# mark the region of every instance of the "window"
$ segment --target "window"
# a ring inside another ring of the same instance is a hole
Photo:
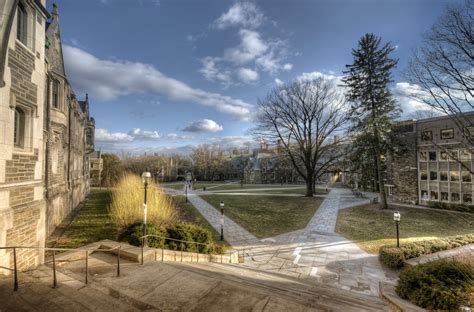
[[[454,129],[452,128],[448,128],[450,129],[442,129],[440,132],[441,139],[450,139],[454,138]]]
[[[459,159],[458,154],[458,150],[450,150],[448,154],[450,160],[458,161],[457,160]]]
[[[472,126],[467,126],[469,127],[464,127],[464,133],[465,137],[468,137],[469,138],[474,136],[474,127]]]
[[[27,43],[27,12],[25,7],[21,2],[18,4],[17,15],[17,39],[26,45]]]
[[[471,152],[468,150],[461,150],[460,153],[460,160],[470,160],[471,158]]]
[[[441,192],[441,200],[444,201],[449,201],[449,196],[448,192]]]
[[[440,154],[440,160],[445,161],[447,161],[449,157],[448,152],[446,151],[441,151]]]
[[[420,161],[427,161],[427,152],[420,152]]]
[[[431,191],[431,198],[429,199],[434,200],[438,200],[438,192],[436,191]]]
[[[423,131],[421,137],[422,141],[432,141],[433,138],[432,131]]]
[[[16,109],[15,107],[14,124],[14,145],[17,147],[23,147],[24,136],[25,120],[25,113],[22,109],[17,107]]]
[[[59,103],[59,82],[56,80],[52,80],[52,105],[53,107],[58,109],[60,108]]]
[[[457,171],[450,171],[450,180],[453,181],[459,181],[459,172]]]
[[[462,174],[462,182],[471,182],[471,173],[468,171],[464,171],[463,169]]]
[[[446,171],[440,171],[440,181],[448,181],[448,172]]]
[[[451,201],[454,202],[458,202],[460,201],[460,197],[459,193],[451,193]]]
[[[435,171],[430,171],[430,180],[433,181],[437,180],[438,179],[437,176],[437,172]]]
[[[464,193],[463,196],[463,203],[468,204],[472,204],[472,194],[470,193]]]
[[[427,172],[423,171],[421,172],[420,173],[420,180],[426,180],[428,179],[427,174]]]
[[[429,154],[429,160],[432,161],[436,161],[437,157],[436,156],[436,152],[434,151],[430,151]]]
[[[428,200],[428,192],[426,190],[422,190],[421,192],[421,196],[422,200]]]

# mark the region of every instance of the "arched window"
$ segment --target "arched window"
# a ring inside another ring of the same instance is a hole
[[[15,107],[14,126],[14,145],[18,147],[22,147],[23,145],[24,138],[25,118],[25,113],[22,109],[17,107],[16,109]]]
[[[27,12],[25,6],[21,2],[18,4],[17,15],[17,39],[23,43],[23,44],[27,45],[27,24],[28,26],[27,19]]]

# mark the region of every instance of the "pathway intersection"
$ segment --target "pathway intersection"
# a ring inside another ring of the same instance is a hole
[[[369,254],[360,249],[356,244],[335,233],[335,229],[338,210],[367,203],[369,203],[369,199],[356,198],[348,188],[332,188],[305,229],[300,230],[270,238],[262,239],[257,238],[227,217],[225,217],[224,237],[233,246],[245,249],[246,259],[244,266],[264,271],[288,275],[315,281],[343,289],[374,296],[378,296],[378,288],[379,282],[389,279],[386,275],[379,262],[376,255]],[[189,200],[202,214],[216,230],[220,232],[220,212],[198,196],[195,192],[187,195]]]

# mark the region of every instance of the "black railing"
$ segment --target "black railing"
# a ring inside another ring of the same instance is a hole
[[[164,260],[165,241],[171,241],[179,243],[180,250],[171,250],[175,252],[175,262],[176,260],[176,251],[180,252],[181,262],[183,261],[183,252],[185,252],[184,248],[189,245],[194,246],[196,251],[185,251],[187,252],[196,254],[196,262],[199,262],[199,245],[207,248],[203,250],[207,250],[211,251],[216,249],[214,248],[219,245],[212,243],[202,243],[193,241],[189,241],[177,239],[161,236],[149,234],[144,236],[140,237],[141,245],[141,264],[145,263],[144,262],[144,249],[146,245],[147,238],[151,237],[160,239],[162,240],[160,250],[161,248],[161,262],[165,261]],[[232,255],[237,254],[237,262],[235,263],[240,263],[241,255],[243,260],[245,257],[245,249],[241,249],[229,248],[228,255],[229,253],[229,263],[232,263]],[[220,253],[220,262],[223,263],[223,256],[226,252]],[[205,254],[212,256],[214,254],[206,253],[200,253]],[[155,261],[156,259],[156,252],[155,254]]]
[[[75,249],[71,248],[60,248],[38,247],[26,247],[22,246],[6,247],[0,247],[0,250],[13,250],[13,257],[14,269],[2,267],[0,268],[13,271],[14,279],[14,291],[17,291],[19,287],[18,276],[17,249],[41,249],[45,251],[52,251],[52,261],[49,262],[52,263],[53,277],[53,288],[57,288],[56,263],[56,251],[85,251],[85,283],[88,284],[88,265],[89,255],[95,252],[113,252],[117,249],[117,277],[121,276],[120,275],[120,253],[121,245],[115,247],[106,249],[102,248]]]

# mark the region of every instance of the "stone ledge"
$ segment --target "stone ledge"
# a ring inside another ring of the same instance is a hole
[[[464,255],[464,254],[469,255],[474,258],[474,244],[471,244],[451,249],[437,252],[432,254],[426,255],[411,259],[405,261],[405,264],[409,266],[413,266],[430,262],[442,259],[447,259],[455,257],[455,256]]]
[[[396,285],[384,282],[379,282],[379,293],[381,298],[388,303],[393,311],[408,312],[425,312],[428,311],[415,305],[403,299],[398,296],[395,290]]]

